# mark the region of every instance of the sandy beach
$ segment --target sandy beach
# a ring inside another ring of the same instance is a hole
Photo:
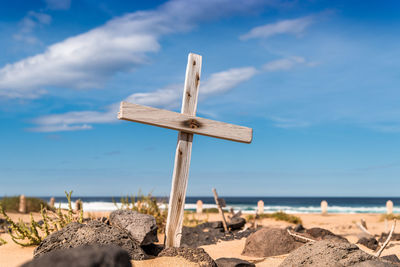
[[[363,232],[354,224],[362,219],[367,222],[368,230],[373,234],[379,235],[385,230],[385,222],[381,220],[381,214],[330,214],[326,215],[314,214],[296,214],[303,222],[304,228],[321,227],[346,238],[352,243],[356,243],[360,234]],[[244,248],[246,237],[239,240],[227,241],[221,241],[216,244],[210,245],[202,246],[205,250],[214,260],[223,257],[231,257],[240,258],[256,264],[256,266],[277,266],[284,260],[287,255],[282,255],[264,258],[249,257],[241,255]],[[16,267],[27,261],[32,260],[34,247],[22,247],[14,243],[8,234],[2,233],[0,237],[9,242],[5,245],[0,246],[0,267]],[[154,259],[139,261],[132,261],[134,266],[195,266],[197,265],[182,258],[163,257]],[[273,219],[262,219],[257,222],[264,227],[276,228],[284,228],[293,224],[282,221],[277,221]],[[396,254],[400,254],[400,242],[392,241],[388,248],[385,249],[382,255]],[[27,222],[29,215],[23,215],[14,213],[9,215],[14,219],[20,218]],[[209,221],[218,221],[218,214],[210,214]],[[363,250],[369,253],[373,251],[361,245],[357,245]],[[387,228],[391,228],[392,222],[389,221]],[[164,237],[159,236],[161,243]],[[39,218],[39,214],[34,214],[35,217]]]

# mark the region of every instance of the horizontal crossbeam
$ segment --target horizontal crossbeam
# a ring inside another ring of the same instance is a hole
[[[188,133],[198,134],[228,140],[245,143],[251,143],[252,139],[252,130],[251,128],[220,122],[198,117],[195,117],[167,110],[159,109],[140,105],[126,102],[121,102],[120,109],[118,116],[119,119],[142,123],[180,131]]]

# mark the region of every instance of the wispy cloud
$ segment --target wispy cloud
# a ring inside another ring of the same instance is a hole
[[[119,108],[119,103],[115,103],[105,108],[104,112],[98,111],[75,111],[62,114],[57,114],[49,115],[38,118],[33,121],[37,126],[28,130],[38,132],[53,132],[62,131],[83,130],[92,129],[91,124],[102,123],[110,123],[117,122],[117,115]],[[257,73],[256,69],[252,67],[245,67],[243,68],[236,68],[212,74],[209,79],[200,85],[201,96],[203,99],[215,94],[223,93],[232,89],[241,83],[247,81]],[[126,101],[138,104],[167,108],[176,107],[180,105],[180,100],[182,96],[183,83],[179,85],[171,85],[157,90],[153,92],[143,93],[135,93],[127,97]]]
[[[268,24],[256,27],[252,29],[247,33],[240,36],[240,40],[246,40],[256,38],[264,38],[264,39],[280,34],[290,34],[298,36],[302,34],[307,27],[311,25],[314,21],[314,16],[307,16],[302,18],[283,20],[279,21],[275,23]]]
[[[271,71],[288,70],[292,69],[295,65],[301,64],[306,62],[306,60],[302,57],[298,57],[294,56],[294,57],[285,58],[272,61],[265,64],[262,68],[265,71]]]
[[[159,39],[164,35],[179,32],[188,31],[199,22],[229,15],[238,14],[254,10],[261,5],[265,5],[269,1],[253,0],[241,0],[232,2],[227,0],[200,1],[192,0],[172,0],[154,10],[131,13],[111,20],[104,25],[82,34],[72,37],[48,47],[45,52],[22,60],[13,64],[9,64],[0,69],[0,96],[14,98],[37,97],[46,92],[49,87],[68,88],[100,88],[112,76],[118,72],[131,70],[148,62],[147,55],[158,51],[160,47]]]
[[[268,119],[272,121],[274,126],[278,128],[283,128],[287,129],[292,128],[298,128],[307,127],[311,125],[309,122],[304,121],[295,119],[279,117],[275,116],[270,116]]]
[[[18,32],[13,35],[13,38],[19,41],[23,41],[30,44],[34,44],[38,42],[38,40],[34,35],[33,33],[35,29],[39,26],[46,25],[50,24],[53,18],[49,15],[41,12],[29,11],[25,17],[24,17],[20,23],[20,28]]]
[[[51,132],[68,131],[87,130],[92,129],[92,126],[90,125],[85,124],[83,125],[72,125],[62,124],[59,124],[55,125],[42,125],[41,127],[29,129],[34,132]]]
[[[69,9],[71,4],[71,0],[45,0],[48,9],[57,10],[67,10]]]

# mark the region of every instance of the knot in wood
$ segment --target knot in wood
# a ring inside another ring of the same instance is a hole
[[[185,121],[182,122],[183,126],[193,129],[196,129],[201,127],[203,125],[200,122],[195,119],[189,119]]]

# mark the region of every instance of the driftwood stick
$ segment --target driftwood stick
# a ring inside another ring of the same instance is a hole
[[[357,222],[356,224],[358,228],[368,235],[373,236],[363,225]]]
[[[309,242],[316,242],[316,240],[312,239],[296,234],[292,233],[288,228],[287,231],[289,234],[290,235],[306,241]]]
[[[213,192],[215,201],[217,205],[217,207],[219,211],[220,216],[221,216],[224,229],[225,232],[228,232],[228,229],[226,221],[223,210],[220,204],[218,197],[218,195],[215,188],[212,189]]]
[[[387,239],[376,254],[375,255],[376,257],[380,257],[381,254],[385,248],[389,243],[393,234],[396,224],[396,220],[395,218],[390,232]]]

